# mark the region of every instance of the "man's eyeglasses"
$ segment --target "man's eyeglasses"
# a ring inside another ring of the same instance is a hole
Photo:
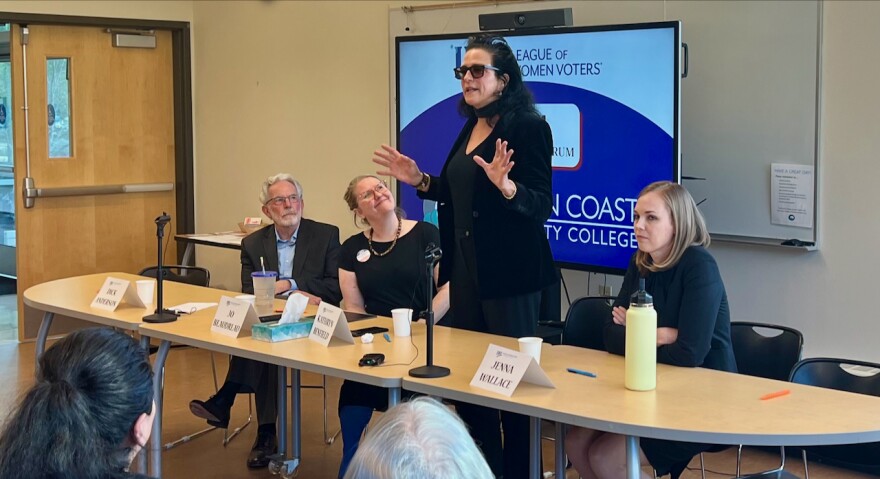
[[[300,198],[298,194],[292,194],[288,196],[282,196],[274,197],[268,200],[264,205],[270,205],[280,206],[284,205],[286,201],[289,201],[291,204],[297,202]]]
[[[388,189],[384,182],[379,182],[376,186],[369,190],[363,193],[358,197],[358,201],[370,200],[377,194],[381,193]]]
[[[490,65],[475,64],[470,66],[462,66],[453,69],[455,76],[455,78],[460,80],[464,78],[469,71],[473,79],[478,79],[484,76],[486,70],[490,70],[500,72],[501,70]]]

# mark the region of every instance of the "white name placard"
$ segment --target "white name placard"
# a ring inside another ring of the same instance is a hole
[[[131,287],[131,281],[111,277],[107,277],[90,306],[93,308],[111,311],[115,311],[118,307],[120,303],[124,301],[133,306],[143,308],[147,307],[141,300],[137,293],[136,288]]]
[[[318,311],[308,338],[325,346],[328,346],[332,337],[336,337],[347,343],[354,344],[354,339],[352,335],[346,318],[342,309],[323,302],[318,305]]]
[[[211,325],[211,331],[215,333],[237,338],[249,336],[253,325],[259,323],[259,318],[253,307],[249,302],[222,295],[217,310]]]
[[[469,385],[491,391],[510,397],[516,389],[520,382],[526,382],[545,387],[556,388],[547,375],[531,355],[496,345],[490,344],[480,366]]]

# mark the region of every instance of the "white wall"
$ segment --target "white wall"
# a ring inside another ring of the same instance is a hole
[[[123,1],[96,1],[62,0],[50,1],[32,0],[20,1],[0,1],[0,11],[39,14],[87,16],[98,17],[127,18],[174,21],[192,21],[192,1],[141,1],[137,0]]]
[[[355,232],[340,197],[348,177],[372,169],[368,156],[378,143],[389,139],[388,8],[404,2],[262,2],[250,4],[195,2],[195,14],[198,81],[196,85],[198,168],[199,173],[197,206],[199,229],[206,231],[230,229],[238,218],[257,212],[254,189],[262,176],[284,168],[300,176],[307,187],[307,215],[340,225],[344,236]],[[880,117],[880,97],[874,89],[880,72],[880,2],[836,1],[824,5],[824,25],[821,152],[820,231],[821,251],[811,253],[720,243],[712,246],[727,286],[734,320],[753,320],[794,326],[805,332],[807,356],[834,355],[880,361],[880,349],[873,347],[880,330],[873,306],[875,290],[873,253],[880,236],[880,220],[872,211],[874,179],[880,172]],[[220,273],[229,288],[237,286],[236,254],[199,249],[200,260]],[[586,294],[586,273],[565,272],[572,298]],[[633,2],[634,22],[657,17],[657,2]],[[593,294],[604,275],[592,275]]]
[[[880,218],[873,210],[880,164],[880,95],[876,92],[880,72],[880,2],[833,1],[824,3],[823,75],[820,164],[820,252],[802,253],[720,244],[712,249],[718,260],[731,298],[731,305],[735,320],[751,320],[791,325],[805,334],[805,356],[829,355],[880,361],[880,317],[873,311],[878,289],[874,272],[880,236]]]
[[[344,237],[355,232],[340,196],[350,176],[373,170],[368,157],[377,144],[389,140],[388,9],[417,2],[0,2],[0,11],[151,18],[194,22],[197,199],[197,228],[201,231],[229,230],[241,217],[257,214],[256,189],[262,177],[281,170],[293,171],[306,185],[306,216],[340,225]],[[880,216],[873,211],[875,180],[880,174],[880,101],[877,88],[880,66],[880,2],[834,1],[824,4],[823,79],[823,105],[820,160],[820,251],[810,253],[716,242],[711,249],[718,260],[728,290],[734,320],[753,320],[794,326],[805,332],[807,356],[832,355],[880,361],[880,348],[875,347],[880,327],[874,304],[878,288],[873,273],[880,235]],[[217,284],[234,289],[238,287],[238,258],[235,253],[199,247],[199,262],[211,268]],[[656,18],[659,2],[632,2],[633,18],[613,21],[644,21]],[[565,272],[572,298],[586,294],[586,273]],[[593,294],[604,275],[592,275]]]

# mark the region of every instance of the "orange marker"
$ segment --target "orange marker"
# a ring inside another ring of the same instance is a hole
[[[790,390],[786,389],[782,390],[766,394],[760,397],[760,400],[768,400],[784,396],[790,394]]]

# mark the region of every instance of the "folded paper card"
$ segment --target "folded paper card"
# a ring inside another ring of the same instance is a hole
[[[323,302],[318,305],[318,311],[308,338],[325,346],[328,346],[332,338],[335,337],[349,344],[353,344],[354,340],[343,310],[339,308]]]
[[[313,325],[313,320],[304,321],[282,324],[279,322],[271,322],[252,325],[252,337],[257,340],[269,342],[276,342],[301,338],[308,337]]]
[[[238,338],[245,336],[251,332],[252,326],[259,323],[259,319],[253,305],[247,301],[226,296],[221,296],[218,308],[211,324],[211,332],[218,333],[227,336]]]
[[[491,343],[470,385],[479,388],[495,392],[510,397],[516,389],[520,382],[526,382],[549,388],[555,388],[547,375],[531,355],[496,345]]]
[[[136,307],[143,308],[147,307],[138,295],[135,287],[131,287],[131,281],[111,277],[107,277],[96,296],[91,303],[90,307],[110,311],[115,311],[118,307],[120,303],[124,301],[129,304]]]

